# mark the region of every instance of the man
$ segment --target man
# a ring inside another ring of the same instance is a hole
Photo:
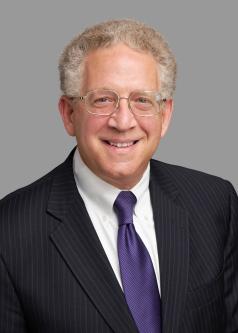
[[[6,333],[39,332],[93,332],[111,332],[124,333],[128,332],[199,333],[238,332],[238,199],[233,187],[227,181],[192,170],[159,162],[151,159],[161,139],[165,135],[171,119],[176,69],[175,59],[161,35],[152,28],[131,20],[105,22],[88,29],[71,41],[62,54],[59,65],[62,94],[59,103],[60,114],[68,134],[76,137],[77,145],[65,162],[40,180],[7,196],[0,204],[0,332]]]

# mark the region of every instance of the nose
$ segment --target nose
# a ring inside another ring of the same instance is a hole
[[[136,126],[137,122],[134,115],[129,108],[128,98],[126,97],[120,97],[116,111],[109,117],[108,121],[108,125],[120,131],[126,131]]]

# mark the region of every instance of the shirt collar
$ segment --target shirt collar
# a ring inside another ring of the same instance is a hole
[[[81,157],[78,149],[76,149],[74,154],[73,163],[73,167],[74,175],[77,187],[82,197],[87,200],[96,205],[100,209],[104,211],[104,214],[114,214],[113,209],[113,205],[115,200],[117,196],[121,190],[111,185],[100,178],[93,173],[86,165],[83,161]],[[150,164],[149,163],[141,179],[131,190],[135,195],[137,199],[137,204],[142,201],[145,194],[149,187]]]

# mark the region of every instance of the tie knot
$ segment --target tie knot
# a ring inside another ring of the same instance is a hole
[[[135,195],[130,191],[121,191],[118,195],[115,201],[113,206],[116,213],[118,217],[119,225],[128,224],[134,223],[133,222],[133,210],[137,200]]]

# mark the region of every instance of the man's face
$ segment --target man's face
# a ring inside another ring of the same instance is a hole
[[[82,159],[92,172],[107,182],[121,189],[128,189],[134,186],[141,178],[147,166],[150,159],[158,146],[160,139],[165,133],[167,129],[172,111],[172,101],[167,101],[163,113],[157,115],[146,117],[134,116],[128,107],[127,100],[121,99],[118,110],[110,116],[96,116],[91,114],[86,111],[84,102],[78,102],[73,106],[66,98],[62,97],[59,103],[60,110],[67,132],[71,135],[76,137],[79,150]],[[80,93],[84,95],[89,91],[101,88],[111,89],[117,92],[120,96],[128,97],[131,92],[137,90],[146,90],[159,91],[160,85],[158,71],[158,67],[154,59],[151,55],[135,51],[123,44],[118,44],[111,47],[98,49],[88,54],[85,63],[83,89]]]

